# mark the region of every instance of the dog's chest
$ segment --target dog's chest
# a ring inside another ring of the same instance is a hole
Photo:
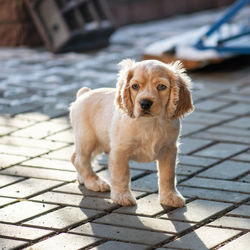
[[[167,128],[159,128],[154,127],[145,129],[139,131],[138,134],[135,139],[134,144],[134,149],[132,157],[132,161],[133,160],[141,162],[148,162],[153,161],[157,159],[160,151],[164,147],[171,143],[174,139],[174,137],[170,135],[166,129]]]

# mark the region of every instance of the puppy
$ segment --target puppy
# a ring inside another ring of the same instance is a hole
[[[119,73],[116,89],[112,88],[103,88],[94,90],[84,87],[78,91],[76,101],[71,105],[70,114],[75,140],[75,151],[72,157],[72,161],[78,173],[78,180],[80,184],[84,184],[87,189],[104,192],[110,190],[110,185],[95,174],[91,167],[91,159],[102,152],[109,154],[109,167],[111,174],[111,198],[115,203],[125,206],[131,206],[137,204],[130,190],[130,180],[129,161],[148,162],[157,161],[159,177],[159,192],[160,202],[164,205],[176,207],[184,206],[185,200],[176,188],[175,179],[175,170],[180,124],[179,118],[192,111],[193,107],[190,89],[191,80],[185,73],[180,62],[172,64],[167,64],[154,60],[136,62],[128,58],[120,63],[121,69]]]

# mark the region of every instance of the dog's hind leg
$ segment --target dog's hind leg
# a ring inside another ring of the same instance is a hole
[[[78,180],[80,184],[84,184],[86,188],[90,190],[95,191],[105,192],[110,190],[110,187],[108,183],[107,183],[98,176],[93,170],[91,166],[91,156],[95,146],[94,141],[95,140],[89,140],[85,138],[85,140],[80,139],[82,138],[77,138],[76,143],[76,149],[72,156],[71,160],[74,166],[75,166],[78,173]],[[89,143],[83,145],[83,141],[85,141]],[[90,145],[92,141],[93,145]]]

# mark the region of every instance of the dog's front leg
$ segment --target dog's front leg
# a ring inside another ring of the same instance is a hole
[[[123,206],[132,206],[136,204],[135,198],[133,196],[130,190],[130,174],[128,161],[127,156],[127,152],[120,151],[116,150],[112,150],[110,154],[109,165],[111,176],[111,197],[114,202]]]
[[[185,205],[185,200],[183,197],[176,188],[175,168],[176,162],[177,148],[174,146],[164,150],[160,156],[157,163],[158,163],[159,179],[158,181],[159,185],[159,190],[160,200],[161,204],[168,206],[175,207],[181,207]]]

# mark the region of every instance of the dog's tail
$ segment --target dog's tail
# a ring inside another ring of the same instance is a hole
[[[89,89],[91,88],[85,87],[84,87],[79,90],[78,91],[76,95],[77,98],[83,94],[91,90]]]

